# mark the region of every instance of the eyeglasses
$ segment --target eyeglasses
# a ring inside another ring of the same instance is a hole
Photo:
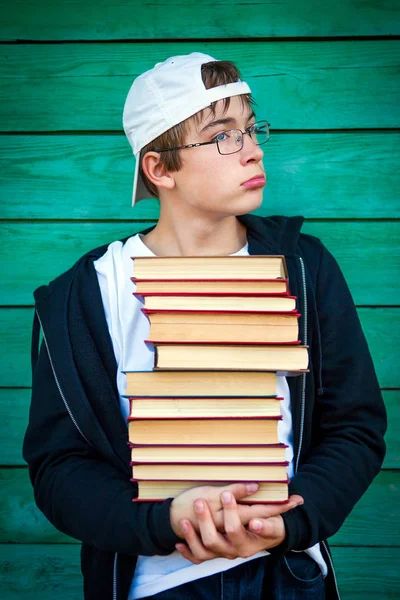
[[[218,152],[222,155],[228,155],[238,152],[243,148],[244,140],[244,135],[248,134],[256,145],[263,145],[268,141],[270,136],[269,123],[264,120],[251,125],[243,131],[236,129],[226,130],[217,134],[214,139],[208,142],[190,144],[182,146],[160,149],[154,149],[155,152],[163,152],[182,149],[198,147],[213,144],[217,144]]]

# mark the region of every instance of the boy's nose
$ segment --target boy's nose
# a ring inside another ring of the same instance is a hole
[[[241,152],[241,162],[244,164],[251,160],[255,160],[253,161],[258,162],[264,157],[264,153],[261,147],[254,142],[250,135],[246,134],[243,137],[243,146]]]

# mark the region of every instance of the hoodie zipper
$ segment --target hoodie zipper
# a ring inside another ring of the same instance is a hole
[[[36,309],[36,313],[39,321],[43,336],[46,348],[54,378],[59,392],[67,411],[73,423],[79,432],[81,436],[85,439],[88,444],[92,446],[92,445],[83,433],[76,421],[75,417],[74,417],[63,392],[56,373],[52,359],[49,347],[39,314]],[[115,553],[114,559],[113,572],[113,600],[117,600],[117,565],[118,553]]]
[[[325,541],[322,541],[322,545],[324,546],[331,568],[335,586],[337,596],[338,600],[341,600],[338,587],[336,575],[333,563]]]
[[[59,392],[64,404],[71,419],[73,423],[81,435],[91,447],[92,445],[83,433],[77,423],[68,404],[61,387],[55,370],[47,340],[38,311],[36,309],[36,312],[40,325],[43,334],[43,338],[45,343],[49,360],[55,381]]]
[[[117,569],[118,553],[115,553],[114,559],[113,572],[113,600],[117,600]]]
[[[306,374],[302,374],[301,401],[301,414],[300,429],[299,442],[294,472],[297,472],[299,464],[300,457],[303,440],[304,423],[305,415],[306,380]],[[301,277],[303,292],[304,314],[304,324],[303,339],[304,345],[308,345],[308,335],[307,331],[308,321],[308,305],[306,285],[305,268],[303,258],[299,257],[301,272]],[[325,549],[331,568],[338,600],[341,600],[338,588],[336,575],[333,562],[327,548],[326,541],[321,542]]]
[[[300,428],[299,441],[295,465],[294,472],[297,473],[303,440],[305,412],[306,381],[306,374],[302,374],[301,393],[301,407]],[[307,330],[308,324],[308,304],[306,287],[305,268],[303,259],[299,257],[301,272],[303,294],[304,314],[304,320],[303,341],[304,345],[308,345],[308,334]]]

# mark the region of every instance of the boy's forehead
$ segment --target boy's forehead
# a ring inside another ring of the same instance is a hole
[[[223,120],[228,120],[238,124],[244,121],[246,121],[254,115],[252,108],[240,100],[239,97],[231,97],[230,100],[229,108],[225,109],[224,101],[220,100],[216,103],[214,112],[210,107],[208,107],[199,113],[196,119],[190,119],[190,128],[199,133],[203,131],[205,127],[210,126],[213,122]]]

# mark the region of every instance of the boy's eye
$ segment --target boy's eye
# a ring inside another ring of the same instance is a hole
[[[228,132],[224,131],[222,132],[221,132],[216,136],[214,137],[212,141],[216,141],[221,142],[226,140],[224,139],[227,139],[228,135],[227,137]]]

